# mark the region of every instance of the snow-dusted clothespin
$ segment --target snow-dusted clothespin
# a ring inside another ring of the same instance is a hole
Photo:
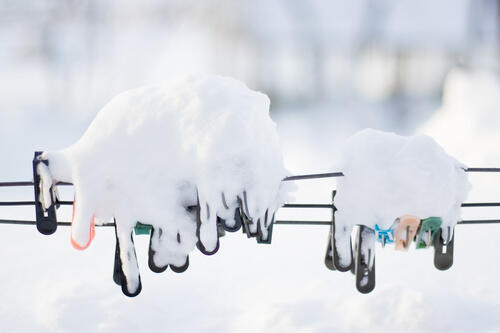
[[[376,223],[375,228],[376,239],[381,243],[382,247],[385,247],[386,244],[390,244],[394,243],[394,235],[393,237],[394,229],[393,231],[394,223],[390,228],[386,229],[383,229],[377,224]]]
[[[335,213],[337,209],[334,202],[337,191],[332,191],[332,215],[331,226],[329,236],[329,243],[327,247],[327,252],[325,258],[326,262],[331,256],[332,264],[334,269],[341,272],[345,272],[352,271],[354,267],[353,255],[352,242],[350,235],[352,229],[347,230],[343,230],[339,228],[336,224]],[[341,259],[339,252],[339,243],[337,237],[339,233],[343,236],[344,240],[347,240],[348,243],[340,245],[340,249],[347,250],[344,254],[347,258]]]
[[[402,250],[407,251],[410,245],[416,234],[420,224],[420,220],[418,217],[411,215],[403,215],[397,219],[395,230],[395,246],[396,250]]]
[[[57,228],[56,205],[57,193],[49,169],[49,161],[42,159],[42,152],[35,152],[33,163],[33,174],[35,198],[36,220],[36,225],[39,232],[45,235],[53,234]]]
[[[416,249],[428,248],[432,245],[437,232],[440,228],[443,220],[439,217],[428,217],[430,218],[422,219],[421,226],[418,233],[416,241]]]
[[[437,232],[433,242],[435,252],[434,255],[434,264],[437,269],[442,270],[446,270],[450,268],[453,264],[454,244],[454,230],[449,225],[447,228],[447,238],[445,241],[442,237],[442,233],[443,229],[441,227]]]

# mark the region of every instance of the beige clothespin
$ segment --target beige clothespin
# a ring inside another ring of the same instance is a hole
[[[420,224],[420,220],[418,217],[411,215],[403,215],[397,219],[397,222],[395,236],[395,246],[396,250],[407,251],[418,230]]]

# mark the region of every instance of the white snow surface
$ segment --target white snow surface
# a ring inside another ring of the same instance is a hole
[[[198,74],[171,80],[159,85],[130,90],[118,95],[102,108],[80,140],[64,150],[43,153],[43,158],[48,159],[51,176],[54,181],[73,182],[75,191],[75,212],[72,228],[72,239],[83,248],[89,243],[91,221],[94,215],[97,222],[116,218],[118,237],[129,245],[121,254],[130,291],[137,286],[139,277],[137,264],[126,259],[133,246],[130,242],[130,234],[137,221],[162,229],[162,236],[153,239],[154,260],[156,265],[163,266],[167,264],[182,266],[197,242],[195,217],[186,211],[186,207],[197,205],[197,194],[201,210],[200,242],[211,252],[218,244],[216,217],[225,218],[227,225],[234,225],[234,211],[238,205],[237,198],[247,194],[249,216],[255,223],[250,226],[256,231],[259,222],[263,233],[267,237],[267,227],[263,224],[266,211],[269,220],[286,199],[286,191],[280,180],[288,175],[285,169],[275,124],[269,116],[270,101],[265,94],[251,90],[241,82],[225,77]],[[222,203],[223,193],[228,207]],[[50,186],[52,179],[44,181]]]
[[[330,271],[323,264],[328,228],[307,226],[275,227],[272,246],[259,246],[239,232],[221,239],[221,249],[216,256],[208,257],[194,251],[190,255],[190,268],[182,274],[156,274],[147,269],[148,236],[135,238],[142,279],[147,281],[140,295],[132,300],[122,296],[111,279],[114,251],[114,231],[109,228],[99,228],[94,242],[88,250],[77,253],[68,245],[69,229],[61,228],[48,238],[29,227],[3,225],[0,235],[2,268],[0,275],[4,307],[0,311],[3,332],[95,332],[164,331],[166,326],[173,331],[261,332],[350,332],[354,331],[395,332],[475,331],[496,332],[500,326],[500,289],[498,283],[499,267],[490,263],[495,260],[500,231],[496,225],[460,225],[456,227],[455,256],[453,268],[445,272],[433,269],[433,250],[402,252],[376,247],[377,285],[373,293],[362,295],[356,291],[352,276]],[[500,140],[498,103],[500,81],[473,73],[450,76],[445,91],[459,82],[467,88],[446,96],[446,102],[418,132],[432,136],[451,154],[471,167],[497,167],[500,163],[499,151],[494,144]],[[395,124],[385,109],[369,109],[361,115],[347,106],[339,107],[308,108],[301,112],[288,109],[272,118],[277,122],[287,167],[295,174],[340,170],[331,163],[340,159],[338,152],[348,136],[363,128],[369,127],[408,133],[408,128]],[[42,112],[37,107],[42,101],[23,91],[18,99],[0,114],[0,150],[5,158],[0,166],[1,181],[29,179],[31,172],[32,151],[68,146],[77,140],[88,126],[88,121],[74,120],[75,113]],[[467,202],[497,201],[500,178],[490,173],[469,173],[473,187]],[[332,189],[336,187],[336,180],[298,182],[297,202],[330,203]],[[330,219],[330,210],[312,210],[280,209],[277,219]],[[498,208],[477,209],[463,209],[463,217],[469,219],[489,219],[498,217]],[[1,218],[33,219],[33,207],[28,207],[13,211],[12,207],[2,207]],[[14,194],[11,189],[0,190],[2,200],[30,200],[32,188],[27,187]],[[71,219],[71,208],[61,207],[57,216],[62,220]],[[61,187],[61,199],[72,199],[72,189]],[[488,81],[497,89],[486,89]],[[29,103],[25,110],[17,106]],[[297,262],[303,269],[297,270]]]
[[[341,165],[344,176],[337,181],[337,194],[335,198],[335,204],[338,210],[336,214],[336,223],[337,229],[336,238],[340,258],[343,264],[349,265],[350,237],[352,227],[357,224],[362,224],[374,229],[376,224],[385,229],[390,227],[398,216],[409,214],[423,218],[438,216],[443,218],[443,238],[447,235],[448,226],[454,227],[460,217],[460,205],[466,198],[471,187],[464,170],[465,166],[449,155],[430,136],[418,135],[405,137],[396,134],[369,129],[364,129],[348,139],[343,150]]]

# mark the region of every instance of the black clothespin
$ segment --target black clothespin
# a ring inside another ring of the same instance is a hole
[[[237,199],[239,207],[241,220],[242,222],[242,232],[247,235],[248,238],[255,237],[259,236],[258,230],[255,232],[251,232],[250,227],[250,225],[254,223],[251,219],[250,220],[249,214],[246,190],[243,193],[243,198],[242,198],[238,196]]]
[[[117,285],[121,286],[122,282],[122,278],[123,274],[121,261],[120,254],[120,249],[118,239],[116,238],[115,252],[114,263],[113,276],[113,280]],[[115,228],[115,236],[116,234],[116,226]]]
[[[56,197],[55,199],[53,188],[56,184],[53,184],[50,190],[50,205],[45,211],[41,201],[43,199],[41,193],[41,181],[40,176],[38,173],[38,166],[42,163],[49,167],[49,160],[42,160],[41,157],[42,152],[35,152],[33,163],[33,171],[34,187],[35,201],[36,221],[36,225],[39,232],[45,235],[49,235],[54,233],[57,229],[56,202]]]
[[[275,216],[273,213],[273,215],[269,220],[268,217],[268,211],[266,211],[264,219],[264,225],[265,229],[267,227],[268,232],[266,238],[264,238],[261,228],[261,223],[258,223],[258,228],[257,243],[262,244],[271,244],[272,242],[273,227],[274,223]]]
[[[372,242],[374,245],[375,237],[375,233],[373,229],[360,225],[357,232],[355,247],[354,270],[356,281],[356,287],[358,291],[365,294],[371,292],[375,287],[375,255],[373,246],[368,246],[368,250],[366,254],[362,250],[364,247],[365,242]]]
[[[334,271],[335,270],[336,270],[334,265],[333,262],[333,248],[332,246],[333,228],[334,227],[330,226],[329,237],[328,235],[327,246],[324,262],[327,268]]]
[[[332,191],[332,213],[331,236],[331,246],[333,262],[335,269],[341,272],[346,272],[351,270],[353,265],[352,246],[351,239],[350,242],[350,249],[351,247],[350,256],[350,264],[347,266],[342,266],[340,262],[339,256],[336,248],[335,233],[336,233],[335,216],[336,208],[334,204],[334,198],[336,194],[336,191]]]
[[[453,264],[454,240],[454,229],[448,226],[447,241],[443,240],[442,235],[442,229],[439,229],[434,239],[434,264],[437,269],[442,270],[446,270],[450,268]]]
[[[334,239],[333,241],[334,233],[334,215],[336,210],[337,210],[333,203],[334,198],[336,194],[336,191],[332,191],[332,222],[330,226],[328,238],[327,243],[327,247],[324,261],[327,268],[331,270],[336,270],[334,263],[334,254],[333,245]]]

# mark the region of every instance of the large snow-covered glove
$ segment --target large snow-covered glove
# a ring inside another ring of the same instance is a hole
[[[227,226],[233,226],[234,213],[237,207],[248,221],[251,233],[261,232],[265,239],[270,217],[286,199],[286,189],[279,184],[286,175],[275,124],[269,117],[269,100],[266,95],[252,90],[234,79],[216,76],[195,75],[161,84],[128,91],[115,97],[101,110],[80,140],[65,150],[44,153],[44,158],[50,159],[50,171],[55,179],[73,183],[75,191],[75,210],[71,234],[74,245],[85,249],[92,237],[92,220],[105,221],[116,219],[121,258],[134,253],[130,236],[137,220],[152,225],[154,229],[151,245],[153,267],[163,268],[167,265],[183,267],[188,254],[198,242],[206,252],[213,252],[218,245],[217,217],[224,220]],[[133,262],[128,266],[123,262],[129,293],[138,285],[139,278]],[[199,206],[198,217],[193,219],[185,209],[191,206]],[[244,199],[244,192],[247,196],[247,203],[240,208],[237,198]],[[222,193],[227,201],[224,205]]]

